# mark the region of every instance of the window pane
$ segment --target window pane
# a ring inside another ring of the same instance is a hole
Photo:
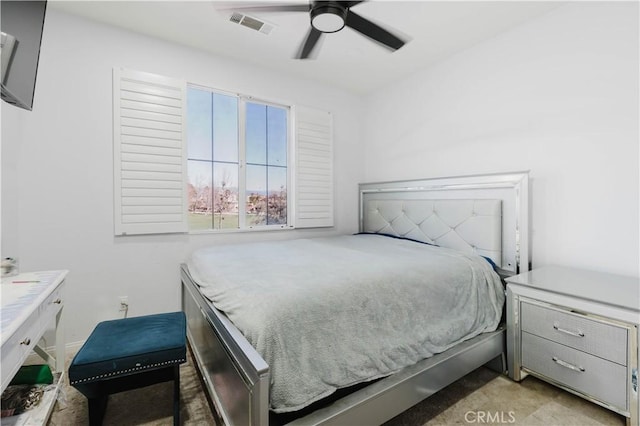
[[[188,207],[189,225],[190,229],[211,229],[212,225],[212,163],[205,161],[194,161],[190,160],[188,163]]]
[[[287,175],[285,167],[268,167],[268,214],[267,225],[286,224],[287,222]]]
[[[267,206],[266,202],[267,188],[267,168],[264,166],[248,165],[246,168],[247,177],[246,178],[246,215],[245,222],[247,226],[265,225],[267,222]]]
[[[221,229],[238,228],[238,166],[235,164],[213,162],[214,180],[213,227],[215,229]]]
[[[212,137],[211,130],[212,126],[211,101],[211,92],[200,90],[189,87],[187,95],[187,122],[188,158],[193,159],[212,160]]]
[[[187,116],[189,195],[189,217],[190,229],[232,229],[270,225],[286,224],[287,210],[288,112],[287,108],[246,101],[241,103],[239,97],[188,87]],[[238,130],[241,104],[245,108],[244,115],[246,119],[243,133]],[[246,213],[245,218],[239,218],[239,202],[245,203]],[[246,173],[243,188],[239,186],[239,172]],[[240,167],[241,159],[246,165],[243,171]],[[245,154],[244,158],[239,157],[241,149]],[[242,133],[245,140],[239,140]]]
[[[238,102],[236,97],[218,94],[213,94],[213,160],[217,161],[238,162]]]
[[[246,107],[246,162],[253,164],[266,164],[267,147],[266,143],[267,139],[266,127],[267,129],[266,110],[267,106],[258,104],[247,102]]]
[[[268,152],[268,165],[286,166],[287,162],[287,112],[285,109],[277,107],[269,106],[267,109],[267,130]]]

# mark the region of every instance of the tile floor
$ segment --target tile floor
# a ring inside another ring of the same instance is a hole
[[[572,425],[625,425],[624,417],[548,384],[533,377],[528,377],[520,383],[514,382],[504,376],[497,376],[483,386],[455,403],[439,414],[423,424],[427,425],[478,424],[502,424],[559,426]]]
[[[601,407],[532,377],[528,377],[519,384],[486,368],[480,368],[419,404],[387,422],[384,426],[413,426],[501,424],[559,426],[572,425],[625,425],[624,418]],[[103,425],[151,425],[156,426],[172,424],[171,400],[171,382],[113,395],[110,399]],[[181,366],[181,385],[182,419],[184,425],[213,425],[220,424],[211,410],[202,388],[201,382],[193,366],[193,359],[188,356],[188,362]],[[88,423],[86,399],[68,384],[63,390],[62,395],[55,407],[48,424],[54,426],[84,425]]]

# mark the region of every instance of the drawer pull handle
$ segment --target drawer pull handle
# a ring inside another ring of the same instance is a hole
[[[30,338],[27,338],[20,342],[21,345],[26,345],[28,346],[31,342]]]
[[[576,332],[568,330],[561,328],[556,324],[554,324],[553,327],[556,331],[570,335],[576,337],[583,337],[585,336],[583,332],[579,331]]]
[[[586,370],[582,367],[574,365],[564,361],[554,356],[552,359],[554,362],[562,366],[578,372],[583,372]]]
[[[63,301],[59,298],[55,300],[52,302],[55,304],[61,304],[62,302]]]

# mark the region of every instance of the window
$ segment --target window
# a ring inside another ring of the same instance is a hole
[[[189,85],[187,93],[188,199],[188,221],[190,230],[267,228],[271,227],[282,228],[288,226],[289,154],[289,107],[265,102]]]
[[[132,70],[113,68],[114,205],[114,233],[118,236],[148,234],[182,233],[192,230],[308,228],[333,226],[333,132],[332,115],[326,111],[299,105],[291,107],[189,85],[184,80]]]

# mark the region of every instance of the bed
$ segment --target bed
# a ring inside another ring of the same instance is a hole
[[[263,425],[272,423],[309,424],[380,424],[488,362],[504,372],[504,329],[500,322],[505,294],[494,269],[503,274],[517,273],[528,269],[528,173],[510,173],[489,175],[364,184],[359,187],[360,234],[354,235],[206,248],[196,251],[181,268],[183,309],[188,317],[188,337],[197,364],[214,405],[226,424]],[[238,263],[243,256],[247,259],[262,259],[250,268]],[[418,283],[425,281],[436,283],[427,295]],[[277,266],[277,259],[287,258],[286,272]],[[292,318],[293,306],[304,314]]]

